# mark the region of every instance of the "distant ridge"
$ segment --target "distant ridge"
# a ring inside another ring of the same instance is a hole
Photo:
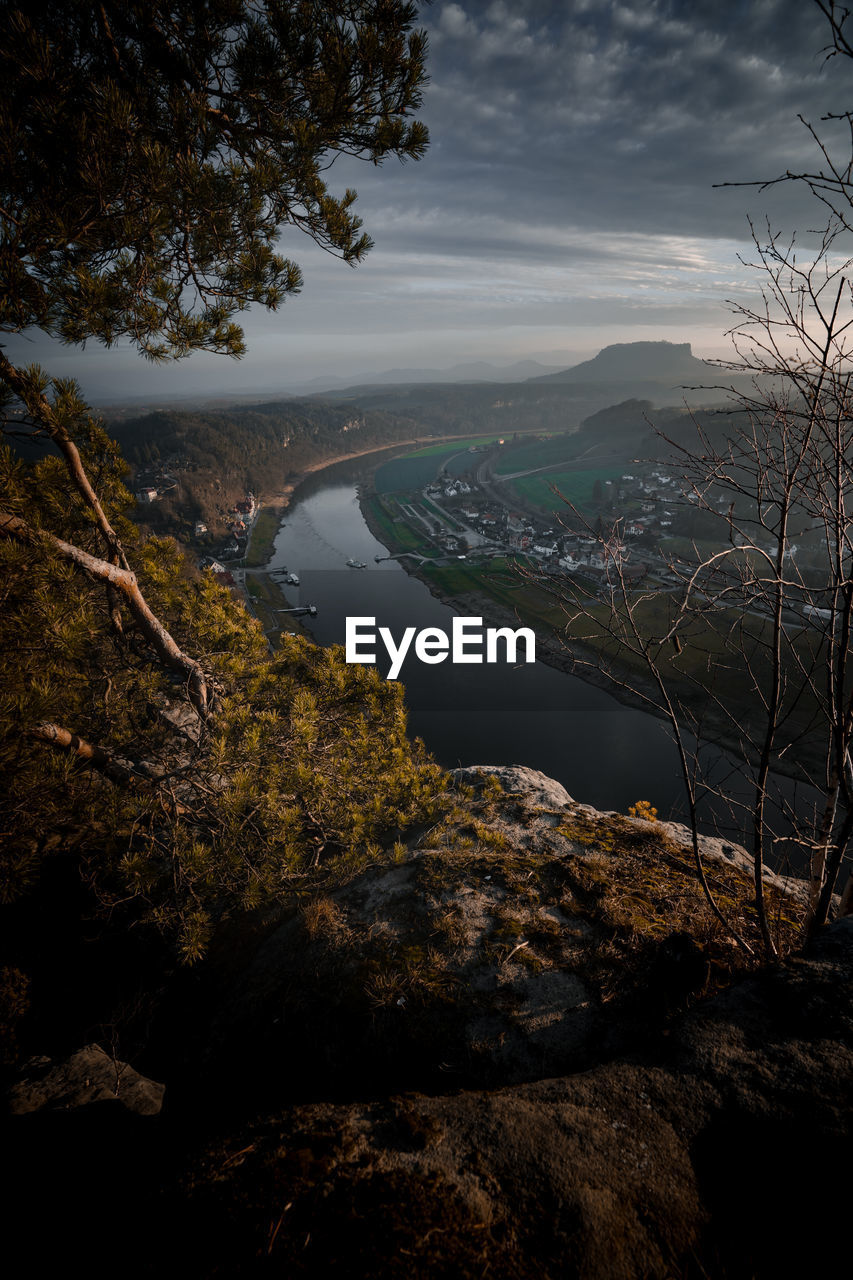
[[[677,344],[664,341],[641,341],[633,343],[615,344],[603,348],[595,357],[563,371],[531,379],[539,383],[610,383],[627,381],[666,382],[673,386],[682,385],[707,384],[720,378],[720,372],[713,366],[693,356],[690,343]]]
[[[397,368],[370,375],[366,375],[355,382],[350,378],[326,379],[320,378],[305,386],[310,390],[328,388],[338,390],[366,387],[390,386],[403,384],[424,385],[430,383],[445,384],[483,382],[503,383],[527,381],[551,373],[560,374],[559,366],[546,365],[534,360],[522,360],[503,367],[482,361],[459,364],[447,369],[425,368]]]

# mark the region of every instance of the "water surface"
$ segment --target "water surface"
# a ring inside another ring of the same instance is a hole
[[[411,733],[422,737],[441,764],[525,764],[557,778],[573,796],[600,807],[622,809],[639,799],[647,799],[668,812],[679,797],[678,758],[661,719],[622,704],[606,692],[544,664],[423,665],[412,657],[405,662],[400,678],[405,687]],[[407,574],[396,561],[375,562],[375,556],[387,556],[387,549],[374,538],[361,516],[355,484],[313,479],[308,491],[298,491],[275,542],[270,568],[286,567],[300,576],[300,589],[289,589],[295,603],[317,605],[318,616],[303,622],[320,643],[344,643],[346,616],[373,616],[398,639],[407,626],[436,626],[450,634],[454,610],[433,597],[423,583]],[[378,647],[379,669],[386,675],[389,664],[382,646]],[[349,558],[368,562],[366,571],[346,568]]]
[[[653,803],[662,818],[683,819],[685,807],[677,753],[665,720],[622,703],[604,690],[538,661],[532,665],[424,665],[410,656],[402,668],[411,733],[422,738],[437,760],[446,767],[476,764],[524,764],[559,780],[573,797],[598,808],[623,812],[640,799]],[[286,588],[293,604],[315,604],[318,615],[302,622],[321,644],[344,643],[346,617],[376,617],[376,626],[387,626],[398,641],[406,627],[438,627],[450,635],[455,610],[432,596],[424,584],[387,558],[387,550],[369,531],[359,508],[357,482],[369,473],[372,462],[362,458],[333,466],[311,477],[296,492],[274,545],[270,569],[285,567],[300,577],[300,588]],[[702,749],[703,763],[723,785],[730,803],[750,806],[753,801],[742,763],[711,746]],[[769,810],[781,831],[791,829],[782,812],[792,806],[800,812],[816,803],[816,793],[785,778],[775,778]],[[700,825],[741,840],[747,825],[741,813],[733,819],[728,805],[704,800]],[[802,855],[787,841],[768,849],[768,860],[777,866],[803,867]],[[384,676],[390,664],[383,648],[377,645],[377,665]],[[348,558],[368,563],[364,571],[346,567]]]

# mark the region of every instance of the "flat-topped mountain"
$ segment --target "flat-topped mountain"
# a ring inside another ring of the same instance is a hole
[[[635,380],[672,382],[680,385],[707,384],[720,380],[720,372],[711,365],[694,357],[689,343],[676,344],[665,341],[641,341],[632,343],[614,344],[603,348],[595,357],[565,370],[533,379],[537,382],[593,383]]]

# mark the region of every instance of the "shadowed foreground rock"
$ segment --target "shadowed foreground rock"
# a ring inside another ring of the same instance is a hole
[[[119,1105],[138,1115],[157,1115],[161,1109],[165,1090],[163,1085],[142,1076],[126,1063],[111,1055],[98,1045],[90,1045],[71,1056],[67,1061],[56,1063],[47,1058],[35,1060],[25,1065],[23,1078],[9,1092],[9,1110],[12,1115],[22,1115],[42,1110],[69,1110],[101,1102]]]
[[[853,919],[840,920],[822,933],[805,956],[745,977],[744,961],[702,899],[678,828],[594,811],[533,770],[459,771],[460,803],[453,816],[347,880],[285,904],[270,916],[237,918],[208,965],[180,982],[139,1069],[167,1083],[160,1115],[131,1114],[105,1089],[52,1092],[53,1106],[12,1118],[3,1139],[14,1182],[6,1206],[34,1270],[85,1260],[88,1275],[230,1277],[464,1280],[760,1280],[847,1274],[846,1224],[853,1068]],[[711,841],[705,845],[707,874],[726,913],[756,940],[746,854]],[[798,888],[767,877],[776,919],[789,940],[798,936]]]
[[[209,1156],[192,1179],[189,1212],[207,1236],[211,1274],[343,1275],[357,1277],[492,1276],[618,1280],[679,1275],[772,1276],[819,1274],[845,1258],[846,1169],[851,1133],[849,1094],[853,1078],[853,920],[831,926],[808,956],[777,972],[752,978],[680,1019],[650,1053],[566,1078],[448,1097],[403,1096],[372,1104],[305,1107],[244,1132]]]
[[[709,911],[699,888],[684,828],[599,812],[573,800],[559,783],[532,769],[518,766],[455,770],[460,789],[459,811],[383,861],[261,922],[252,936],[242,923],[221,938],[217,958],[178,1011],[179,1033],[188,1046],[185,1074],[192,1099],[198,1099],[200,1079],[238,1103],[249,1099],[254,1112],[288,1099],[349,1098],[415,1089],[432,1093],[521,1083],[588,1068],[640,1041],[686,1003],[729,982],[738,949]],[[747,854],[719,841],[703,840],[708,874],[727,915],[760,946],[751,910],[753,865]],[[768,873],[766,880],[785,910],[797,906],[801,882],[784,882]]]

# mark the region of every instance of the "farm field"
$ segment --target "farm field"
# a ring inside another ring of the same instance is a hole
[[[562,610],[549,595],[519,577],[510,561],[494,560],[489,565],[463,564],[459,563],[446,566],[424,565],[423,576],[440,590],[450,596],[463,596],[473,593],[485,595],[518,613],[522,621],[549,631],[562,629],[566,619]]]
[[[590,511],[593,505],[593,492],[597,479],[603,487],[607,480],[616,481],[622,473],[622,466],[602,468],[551,472],[540,475],[522,477],[506,483],[524,500],[548,511],[560,511],[565,509],[565,504],[559,496],[553,492],[551,485],[556,485],[572,505],[583,511]]]
[[[379,495],[362,500],[362,509],[368,512],[378,529],[381,540],[394,550],[419,552],[426,555],[434,554],[435,546],[420,529],[414,528],[410,522],[405,519],[394,500],[386,502]]]
[[[501,437],[493,435],[474,437],[433,445],[409,454],[388,461],[377,469],[374,479],[376,493],[383,494],[420,488],[432,481],[441,467],[443,459],[448,459],[472,446],[492,443]],[[469,463],[462,468],[467,471]],[[476,455],[471,455],[472,463]]]
[[[498,434],[492,433],[486,435],[474,436],[453,441],[439,443],[427,446],[408,456],[417,457],[435,456],[447,452],[452,453],[473,446],[480,446],[495,443],[504,437]]]
[[[245,561],[246,567],[259,567],[265,565],[270,557],[281,522],[281,511],[275,507],[264,507],[258,515],[252,531],[250,543]]]
[[[496,475],[507,475],[519,471],[558,464],[567,461],[576,455],[579,447],[577,437],[571,433],[562,433],[544,440],[540,439],[520,445],[516,445],[497,461],[494,470]]]

